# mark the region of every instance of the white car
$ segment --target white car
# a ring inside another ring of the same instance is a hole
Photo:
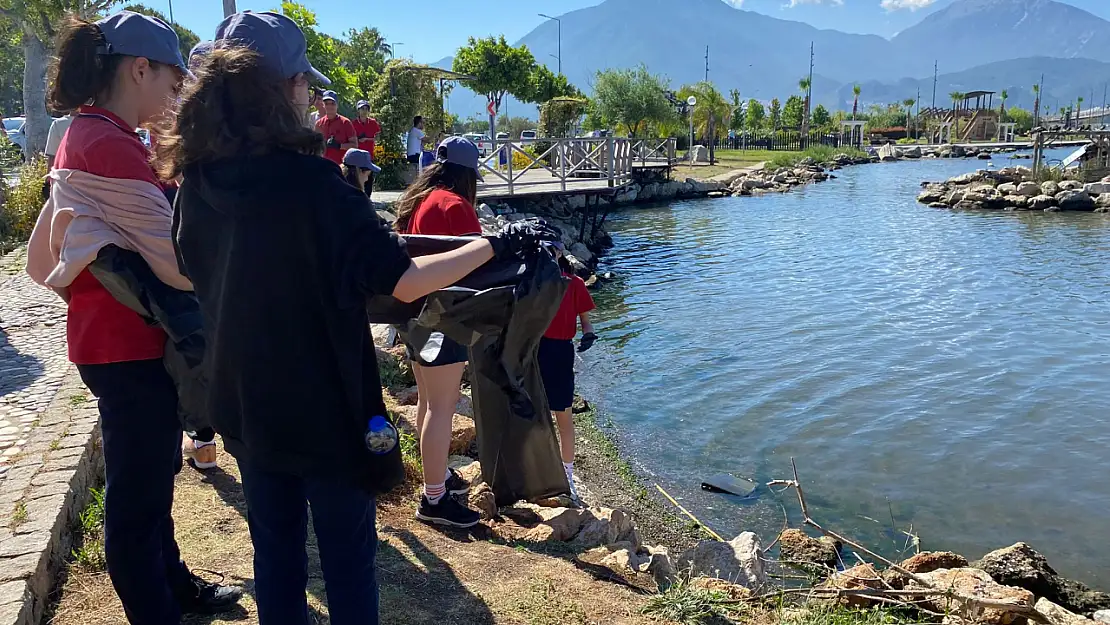
[[[521,141],[535,141],[538,137],[538,131],[533,129],[534,130],[526,130],[522,132],[520,137]]]
[[[478,147],[479,153],[482,157],[487,156],[493,152],[493,144],[486,135],[478,133],[471,133],[463,135],[464,138],[472,142]]]
[[[22,152],[25,152],[26,148],[25,119],[24,117],[3,118],[3,127],[9,141],[19,146]]]

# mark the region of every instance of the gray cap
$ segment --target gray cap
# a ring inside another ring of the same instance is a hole
[[[331,90],[327,90],[323,92],[321,99],[325,101],[329,100],[337,102],[338,100],[338,96],[336,92]]]
[[[381,168],[375,165],[372,160],[372,155],[368,151],[360,149],[349,149],[343,157],[343,163],[349,166],[370,170],[374,173],[381,173]]]
[[[177,34],[167,23],[157,18],[125,10],[96,22],[104,37],[106,45],[98,48],[97,53],[103,55],[119,55],[145,58],[151,61],[177,67],[186,72],[188,68],[181,54]]]
[[[441,163],[450,163],[470,168],[474,170],[479,181],[484,180],[480,172],[480,167],[479,163],[480,155],[476,145],[464,137],[449,137],[441,142],[436,150],[436,160]]]
[[[330,80],[313,67],[307,57],[307,43],[304,35],[296,23],[287,17],[273,12],[260,12],[244,11],[225,18],[218,27],[216,33],[215,41],[225,41],[246,47],[260,54],[264,64],[284,78],[290,78],[300,73],[308,74],[324,84],[330,84]]]

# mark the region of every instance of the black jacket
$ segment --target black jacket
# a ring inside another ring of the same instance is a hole
[[[402,241],[378,218],[366,196],[346,183],[336,165],[320,157],[281,152],[248,158],[229,159],[187,168],[175,204],[175,241],[183,273],[191,279],[201,306],[208,341],[209,415],[230,453],[263,469],[349,482],[373,491],[393,486],[403,473],[399,451],[379,457],[366,450],[363,437],[371,416],[386,415],[365,306],[367,295],[390,294],[411,263]]]

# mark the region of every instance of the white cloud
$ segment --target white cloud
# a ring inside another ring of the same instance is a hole
[[[786,8],[793,8],[800,5],[811,4],[822,4],[826,3],[838,6],[842,6],[844,4],[843,0],[790,0],[789,4],[783,5]]]
[[[742,7],[744,0],[724,0],[726,3],[736,8],[742,8]]]
[[[928,7],[937,0],[881,0],[880,4],[882,8],[888,11],[893,11],[907,9],[911,11],[916,11]]]

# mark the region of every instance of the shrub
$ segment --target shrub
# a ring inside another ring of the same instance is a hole
[[[91,498],[88,505],[79,515],[76,533],[80,542],[78,547],[72,553],[78,567],[89,572],[101,572],[106,570],[106,558],[104,548],[104,527],[105,509],[104,488],[95,488],[90,490]]]
[[[0,171],[7,171],[15,168],[19,166],[23,159],[22,152],[18,145],[9,140],[6,133],[0,132]]]
[[[42,194],[43,186],[48,170],[45,160],[36,158],[20,167],[18,171],[18,183],[7,189],[0,189],[0,198],[3,202],[0,206],[0,253],[4,253],[27,240],[33,229],[44,202]]]
[[[373,158],[375,164],[381,167],[382,171],[374,177],[375,188],[384,190],[389,189],[399,189],[404,187],[403,173],[409,165],[404,154],[394,150],[388,150],[383,144],[377,144],[375,148]]]

